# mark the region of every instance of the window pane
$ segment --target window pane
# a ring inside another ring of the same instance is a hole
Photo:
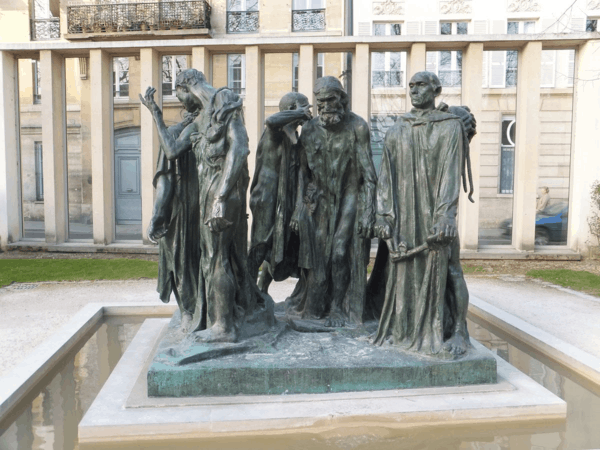
[[[390,29],[390,34],[393,35],[401,35],[401,24],[397,23],[399,24],[391,24]]]
[[[597,22],[599,22],[595,19],[588,19],[586,22],[586,31],[589,32],[596,32],[597,30]]]
[[[517,74],[518,52],[516,51],[506,51],[506,79],[505,86],[508,87],[516,86],[517,80]]]
[[[519,32],[519,22],[508,22],[507,25],[507,34],[518,34]]]
[[[458,22],[457,25],[457,34],[460,35],[464,35],[468,34],[468,22]]]
[[[373,27],[373,35],[377,36],[381,36],[385,35],[385,24],[375,24],[374,22]]]
[[[535,22],[529,21],[528,22],[524,22],[524,31],[523,29],[524,34],[531,34],[535,33]]]
[[[452,23],[446,22],[444,23],[440,23],[440,34],[444,35],[448,35],[452,34]]]

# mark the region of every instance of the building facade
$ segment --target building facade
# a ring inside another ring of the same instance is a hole
[[[325,74],[340,77],[351,96],[354,111],[370,121],[374,160],[379,163],[385,131],[410,107],[406,89],[410,75],[421,69],[436,72],[444,86],[441,100],[450,105],[469,105],[478,120],[478,134],[472,142],[472,162],[477,202],[473,205],[462,202],[459,220],[463,250],[471,252],[584,252],[595,243],[586,227],[591,208],[589,190],[594,180],[600,178],[590,163],[600,166],[593,137],[593,112],[600,92],[592,81],[600,72],[589,52],[598,45],[597,22],[600,6],[592,1],[510,1],[492,4],[483,0],[450,0],[346,2],[342,0],[293,0],[281,2],[250,0],[69,3],[63,0],[32,0],[30,4],[11,2],[0,10],[3,89],[0,208],[0,237],[2,246],[15,245],[114,247],[125,243],[135,248],[146,248],[145,228],[152,212],[152,176],[159,146],[150,115],[140,107],[138,95],[154,85],[168,125],[182,120],[183,112],[173,93],[176,74],[188,67],[200,68],[215,86],[227,86],[243,96],[251,149],[256,148],[265,118],[277,111],[280,97],[294,89],[311,97],[314,79]]]

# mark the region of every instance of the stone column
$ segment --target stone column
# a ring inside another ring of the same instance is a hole
[[[353,87],[352,92],[352,108],[353,112],[360,116],[370,124],[370,111],[371,107],[370,103],[371,97],[370,68],[370,55],[369,44],[357,44],[354,52],[352,78]]]
[[[67,166],[66,151],[66,125],[65,76],[64,57],[53,51],[45,50],[40,52],[41,88],[43,101],[41,105],[42,119],[42,134],[43,156],[45,227],[46,242],[55,244],[64,242],[68,236]]]
[[[469,201],[467,194],[461,188],[461,196],[459,204],[458,221],[461,249],[478,250],[479,204],[479,187],[481,139],[477,134],[470,143],[470,155],[473,178],[474,190],[473,198],[475,203]],[[482,85],[483,43],[470,43],[463,53],[462,76],[462,104],[469,107],[477,120],[482,124]]]
[[[316,56],[313,45],[301,45],[299,50],[298,67],[298,92],[306,95],[312,105],[315,105],[313,90],[316,77]],[[316,106],[313,110],[313,114],[316,115]]]
[[[157,130],[151,113],[146,107],[140,104],[141,142],[141,189],[142,211],[142,231],[144,244],[151,244],[147,235],[147,228],[150,222],[152,216],[154,201],[154,191],[153,182],[160,145]],[[143,96],[148,86],[156,87],[155,100],[162,109],[161,69],[161,57],[155,49],[149,48],[145,48],[140,50],[140,91]]]
[[[536,196],[540,134],[540,120],[539,116],[540,102],[541,62],[542,42],[528,42],[519,53],[518,61],[517,90],[516,127],[514,182],[513,231],[513,243],[516,249],[523,251],[533,251],[535,243]]]
[[[90,97],[91,113],[92,176],[93,180],[92,194],[93,212],[93,230],[94,244],[109,245],[114,239],[114,198],[113,167],[114,163],[113,150],[113,104],[112,81],[112,59],[105,50],[90,50],[90,75],[91,93]]]
[[[264,124],[264,56],[261,50],[258,46],[248,46],[245,51],[246,63],[246,95],[244,100],[245,110],[245,122],[249,140],[249,144],[250,154],[248,158],[249,174],[252,179],[255,167],[256,151],[260,137],[262,133]],[[246,212],[251,215],[249,207]],[[249,234],[251,229],[251,223],[249,223]],[[247,194],[249,202],[249,189]]]
[[[600,166],[600,123],[599,119],[600,109],[600,83],[597,79],[600,72],[600,41],[592,40],[581,45],[576,54],[576,69],[575,73],[571,161],[570,184],[570,200],[568,222],[568,244],[571,249],[585,253],[589,251],[589,245],[595,246],[600,244],[589,232],[588,219],[592,212],[592,207],[590,194],[592,184],[600,179],[600,174],[598,170]]]
[[[408,69],[408,73],[406,79],[407,84],[415,73],[426,70],[426,43],[414,43],[411,47],[409,55]],[[407,100],[409,100],[408,95],[407,96]],[[406,107],[410,110],[409,106]]]
[[[19,93],[18,82],[18,60],[10,53],[0,50],[0,247],[5,249],[8,244],[19,240],[21,233],[21,220],[20,181],[19,177],[20,169],[19,140],[19,114],[18,97]]]
[[[210,51],[205,47],[192,47],[192,67],[202,72],[205,76],[208,82],[212,84],[212,77],[211,58]]]

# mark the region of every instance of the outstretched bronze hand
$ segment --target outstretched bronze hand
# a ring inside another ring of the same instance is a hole
[[[159,108],[156,102],[155,101],[153,96],[156,91],[156,89],[152,87],[148,87],[144,96],[143,97],[140,93],[139,96],[140,100],[143,105],[145,106],[152,112],[159,110]]]

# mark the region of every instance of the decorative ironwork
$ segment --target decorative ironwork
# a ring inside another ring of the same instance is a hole
[[[440,2],[440,10],[441,14],[467,14],[472,12],[472,9],[470,0],[449,0]]]
[[[32,40],[36,41],[41,40],[47,40],[60,39],[60,23],[59,18],[49,18],[45,19],[31,19],[31,35]]]
[[[377,3],[373,3],[373,15],[400,15],[404,14],[403,7],[403,2],[395,2],[391,0],[386,0],[383,2]]]
[[[195,29],[210,28],[210,6],[206,0],[194,0],[190,1],[169,1],[134,3],[89,4],[71,5],[67,8],[69,34],[113,32],[124,32],[179,29]]]
[[[375,71],[375,69],[372,73],[372,88],[383,87],[402,87],[402,83],[404,72],[402,71]]]
[[[310,9],[306,10],[292,10],[292,31],[319,31],[325,29],[325,9]]]
[[[227,11],[227,33],[250,33],[257,32],[259,28],[259,11]]]
[[[508,12],[533,12],[540,11],[541,7],[539,3],[535,0],[512,0],[508,6]]]

